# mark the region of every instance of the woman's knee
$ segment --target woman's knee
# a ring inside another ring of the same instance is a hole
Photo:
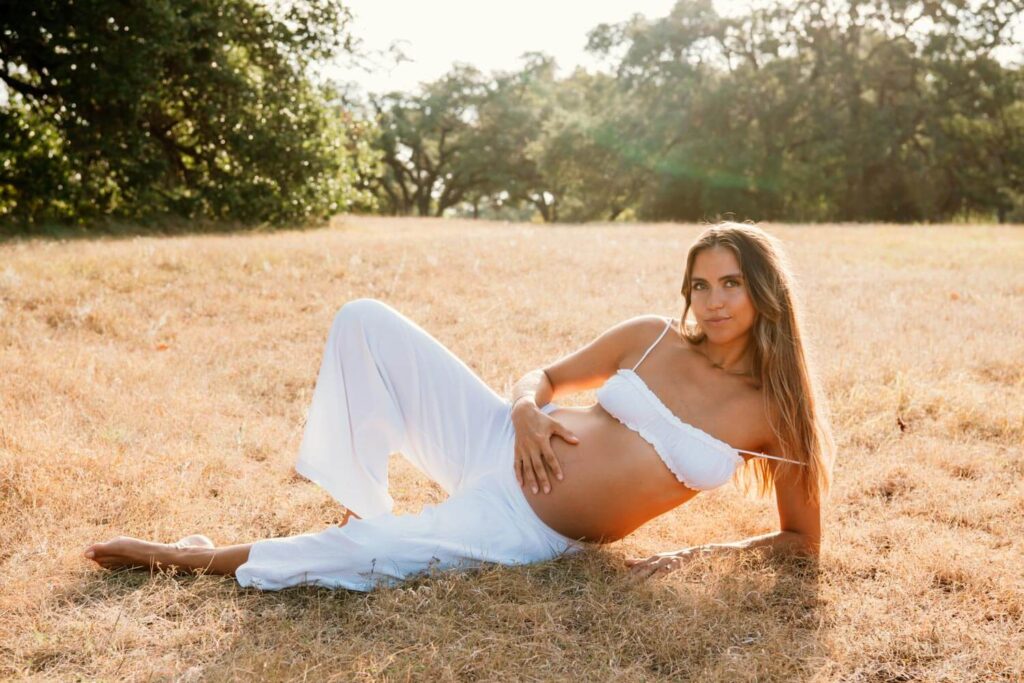
[[[377,299],[364,297],[348,301],[340,308],[335,317],[334,326],[364,325],[371,320],[389,317],[393,313],[393,309],[385,303]]]

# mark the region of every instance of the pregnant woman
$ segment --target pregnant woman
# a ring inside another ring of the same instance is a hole
[[[91,545],[83,554],[103,567],[177,567],[233,575],[239,584],[271,591],[302,584],[361,590],[392,584],[428,571],[472,567],[483,563],[522,564],[542,561],[620,539],[653,518],[733,479],[763,495],[775,491],[781,531],[732,543],[701,546],[628,561],[632,572],[643,577],[670,571],[695,553],[754,548],[773,552],[816,555],[821,542],[820,503],[829,485],[834,442],[805,358],[791,274],[776,239],[755,226],[723,222],[704,231],[689,251],[681,291],[686,304],[679,320],[644,314],[617,324],[575,352],[518,380],[511,402],[497,395],[441,343],[393,308],[375,299],[359,299],[343,305],[331,326],[295,469],[327,490],[347,510],[344,523],[313,533],[220,547],[198,534],[169,545],[125,537]],[[398,451],[445,490],[449,498],[414,515],[393,515],[386,463]],[[551,400],[596,386],[598,403],[582,408],[560,407]]]

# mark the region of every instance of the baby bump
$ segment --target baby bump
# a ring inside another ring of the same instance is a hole
[[[562,481],[553,479],[550,493],[534,493],[527,487],[522,487],[525,497],[540,519],[555,531],[572,538],[608,542],[621,538],[649,520],[681,504],[696,494],[676,480],[651,445],[596,405],[585,408],[549,408],[544,411],[567,428],[580,439],[575,445],[556,435],[550,442],[564,474]]]

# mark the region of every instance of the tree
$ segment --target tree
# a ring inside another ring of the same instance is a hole
[[[246,221],[282,221],[320,215],[371,201],[370,195],[356,186],[365,125],[354,125],[326,103],[330,94],[312,84],[303,74],[310,63],[347,48],[348,13],[339,0],[310,0],[285,3],[275,12],[254,0],[142,0],[133,3],[93,0],[89,2],[58,1],[0,5],[0,77],[8,96],[0,108],[0,216],[27,222],[56,219],[81,221],[103,216],[138,217],[164,213]]]
[[[615,220],[631,207],[650,178],[650,150],[645,149],[635,127],[638,120],[631,101],[622,97],[613,77],[606,74],[591,74],[578,68],[572,75],[553,84],[550,90],[552,105],[550,113],[538,129],[540,133],[529,151],[535,160],[539,179],[538,186],[531,197],[545,219],[578,222],[594,220]]]
[[[480,104],[488,95],[489,85],[482,73],[470,66],[458,66],[441,79],[425,85],[420,93],[409,94],[396,92],[370,97],[380,132],[375,145],[382,155],[385,170],[376,185],[386,211],[393,214],[408,215],[414,212],[421,216],[440,215],[463,200],[487,181],[487,169],[474,157]]]
[[[473,68],[458,67],[437,82],[425,84],[420,94],[392,93],[375,101],[382,133],[379,144],[390,167],[380,183],[386,204],[399,213],[439,214],[460,204],[471,207],[472,215],[479,215],[480,206],[512,208],[532,204],[544,221],[614,219],[628,208],[639,188],[638,175],[646,170],[630,153],[628,136],[609,115],[616,92],[612,76],[588,74],[581,70],[562,80],[555,79],[555,61],[542,53],[526,53],[522,69],[485,76]]]
[[[728,211],[756,219],[825,220],[947,220],[962,211],[994,211],[1002,221],[1018,204],[1021,169],[1019,121],[1020,69],[1002,66],[993,58],[993,50],[1015,44],[1009,33],[1010,20],[1024,9],[1022,0],[944,1],[849,0],[837,3],[803,0],[776,3],[734,18],[718,17],[709,0],[679,2],[667,17],[649,21],[639,16],[620,24],[599,26],[590,35],[590,48],[605,55],[622,49],[617,74],[624,98],[634,98],[650,125],[639,130],[656,173],[638,211],[643,217],[691,219]]]

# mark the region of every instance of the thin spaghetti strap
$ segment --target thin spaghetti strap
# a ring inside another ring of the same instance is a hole
[[[632,370],[635,371],[651,351],[664,336],[672,325],[672,319],[668,317],[666,327],[658,338],[651,344],[637,363],[633,366]]]
[[[741,453],[746,453],[757,457],[773,459],[777,460],[791,463],[803,466],[806,466],[806,463],[784,458],[744,450],[740,449],[735,449]]]

